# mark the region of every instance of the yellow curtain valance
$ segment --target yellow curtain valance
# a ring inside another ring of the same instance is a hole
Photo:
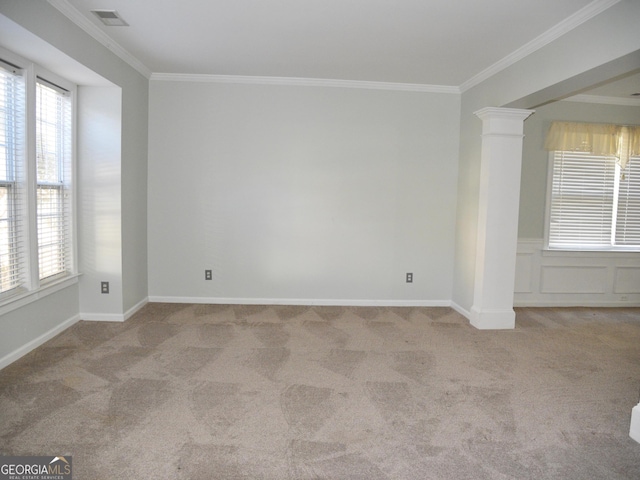
[[[640,156],[640,126],[628,126],[622,127],[621,146],[620,144],[619,156],[623,170],[630,157],[635,157]],[[627,132],[625,135],[625,129]]]
[[[576,151],[590,153],[594,155],[616,156],[623,170],[631,156],[640,156],[640,126],[626,126],[607,124],[599,124],[568,122],[552,122],[545,143],[545,149],[551,151]]]

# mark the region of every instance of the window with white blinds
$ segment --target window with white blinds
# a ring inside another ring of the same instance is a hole
[[[24,174],[25,106],[25,84],[21,69],[0,61],[0,295],[11,291],[22,285],[25,273],[23,217],[25,201],[23,183]]]
[[[582,152],[556,151],[551,153],[552,163],[548,232],[548,248],[567,249],[592,249],[597,250],[640,249],[640,158],[632,156],[623,171],[615,158],[611,156],[600,156]]]
[[[20,293],[28,294],[74,272],[73,201],[72,177],[73,169],[73,86],[24,59],[0,48],[0,302],[11,302]]]
[[[632,246],[640,248],[640,157],[631,157],[627,165],[619,179],[617,204],[616,213],[615,244],[621,246]]]
[[[68,92],[39,78],[36,87],[36,147],[37,199],[36,203],[39,277],[42,280],[67,271],[70,262],[69,237],[70,194],[67,180],[70,175],[71,155],[71,100]]]

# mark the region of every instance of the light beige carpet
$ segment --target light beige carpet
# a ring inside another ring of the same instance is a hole
[[[628,437],[631,408],[638,403],[640,388],[640,309],[518,309],[515,331],[479,331],[449,308],[421,308],[236,306],[149,304],[125,324],[79,323],[0,372],[0,452],[5,455],[72,455],[75,479],[457,479],[640,479],[640,446]]]

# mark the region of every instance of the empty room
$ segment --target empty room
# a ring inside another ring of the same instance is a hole
[[[64,478],[282,479],[640,479],[640,19],[640,2],[633,0],[487,0],[304,1],[0,0],[0,478],[34,477],[35,464]]]

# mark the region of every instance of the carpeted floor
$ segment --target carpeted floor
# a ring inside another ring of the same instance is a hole
[[[518,309],[515,331],[477,331],[462,316],[447,308],[241,306],[149,304],[124,324],[81,322],[0,372],[0,452],[5,455],[72,455],[75,480],[124,479],[459,479],[640,479],[640,445],[629,438],[630,413],[640,396],[640,309]]]

